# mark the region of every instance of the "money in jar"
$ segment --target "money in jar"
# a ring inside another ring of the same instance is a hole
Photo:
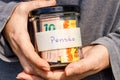
[[[33,40],[34,46],[36,50],[36,51],[40,56],[42,58],[46,60],[50,64],[51,68],[63,68],[68,64],[72,62],[73,62],[77,61],[81,59],[81,50],[80,50],[82,46],[82,41],[81,37],[80,26],[78,26],[78,20],[80,16],[80,13],[79,6],[71,5],[56,5],[58,6],[54,6],[41,8],[36,9],[30,12],[30,18],[29,20],[32,24],[34,32],[34,36]]]

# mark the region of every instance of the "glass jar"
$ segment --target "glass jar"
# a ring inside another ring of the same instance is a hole
[[[47,7],[36,9],[30,12],[30,16],[29,21],[32,22],[32,26],[34,30],[34,40],[32,40],[37,53],[44,59],[50,63],[51,68],[62,68],[66,66],[68,64],[72,62],[80,60],[81,56],[81,53],[80,48],[82,47],[82,43],[81,38],[80,28],[78,25],[78,20],[80,13],[79,15],[80,9],[79,11],[79,6],[71,5],[60,5],[56,6]]]

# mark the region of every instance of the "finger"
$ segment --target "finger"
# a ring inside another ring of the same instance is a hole
[[[54,80],[66,80],[65,77],[66,79],[66,75],[64,71],[65,70],[60,69],[62,70],[54,70],[53,73],[53,77],[52,75],[53,79]]]
[[[24,73],[26,72],[22,72],[18,74],[16,78],[20,80],[44,80],[40,77],[28,74]]]
[[[86,72],[81,74],[77,74],[72,76],[68,76],[68,79],[66,80],[81,80],[82,78],[82,80],[88,76],[92,75],[97,73],[97,71],[88,71]]]
[[[75,75],[82,74],[90,70],[91,68],[87,60],[85,59],[80,60],[79,62],[75,62],[68,65],[65,69],[66,75],[69,76]]]
[[[80,80],[80,76],[79,75],[67,76],[66,75],[64,71],[65,70],[56,70],[54,71],[53,72],[53,77],[55,78],[52,79],[51,77],[51,80],[76,80]]]
[[[80,75],[77,75],[77,78],[82,79],[86,78],[86,77],[97,73],[99,71],[90,71],[86,72]]]

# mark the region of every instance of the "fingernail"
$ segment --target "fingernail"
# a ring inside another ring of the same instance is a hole
[[[17,80],[21,80],[24,79],[18,76],[16,78]]]
[[[21,78],[17,76],[16,79],[20,80],[19,79]]]

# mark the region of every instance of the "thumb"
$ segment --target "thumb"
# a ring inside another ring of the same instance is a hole
[[[29,12],[35,9],[49,6],[54,6],[56,4],[56,0],[36,0],[34,1],[22,2],[17,6],[17,10],[19,10],[19,13],[28,15]]]
[[[28,2],[29,8],[28,6],[28,11],[34,10],[34,9],[48,6],[52,6],[56,4],[56,0],[38,0],[34,1],[30,1]]]

